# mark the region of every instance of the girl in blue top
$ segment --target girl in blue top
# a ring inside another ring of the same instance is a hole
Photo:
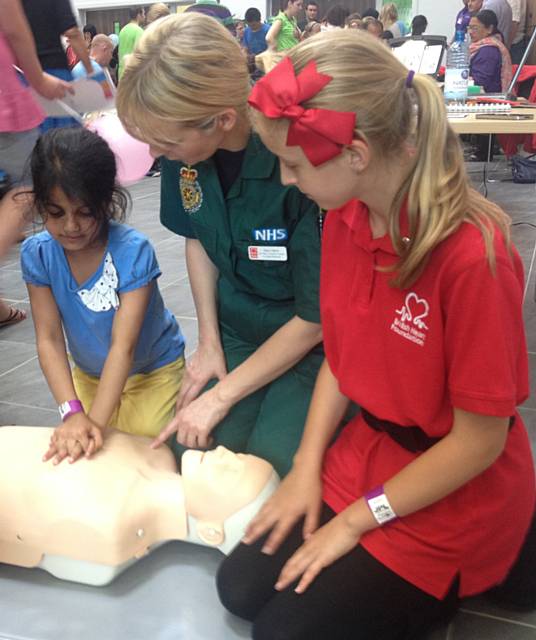
[[[37,142],[31,160],[36,215],[43,221],[46,230],[26,240],[21,250],[22,272],[28,288],[36,334],[39,360],[52,393],[57,401],[63,422],[56,429],[43,459],[58,463],[66,457],[73,462],[83,455],[89,457],[102,446],[105,427],[109,425],[136,434],[155,436],[171,419],[183,372],[184,341],[176,320],[164,306],[156,280],[161,274],[152,246],[142,234],[118,222],[123,219],[128,203],[127,196],[115,185],[116,163],[112,151],[98,135],[83,129],[59,129],[48,132]],[[74,366],[71,372],[64,334]]]

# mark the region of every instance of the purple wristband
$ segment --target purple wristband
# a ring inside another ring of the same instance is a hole
[[[397,515],[392,508],[386,495],[385,496],[383,485],[380,485],[366,494],[364,497],[373,516],[379,525],[381,526],[389,522],[397,519]]]
[[[84,411],[82,403],[77,399],[72,400],[64,402],[58,408],[63,423],[67,418],[76,413],[82,412]]]

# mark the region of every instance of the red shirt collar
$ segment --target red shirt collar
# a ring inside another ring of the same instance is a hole
[[[369,207],[363,202],[355,199],[350,201],[343,207],[339,210],[341,219],[351,232],[354,243],[369,252],[381,251],[395,256],[399,255],[393,245],[389,233],[379,238],[372,238],[372,234],[369,222]],[[401,209],[399,217],[402,237],[409,236],[409,225],[407,199],[406,199]]]

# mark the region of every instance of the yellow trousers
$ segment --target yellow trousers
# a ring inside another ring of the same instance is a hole
[[[151,437],[158,435],[174,415],[175,403],[182,381],[185,363],[184,358],[181,357],[175,361],[147,374],[134,374],[128,378],[121,396],[119,405],[114,412],[108,425],[124,432]],[[77,395],[87,413],[90,409],[96,394],[100,379],[87,374],[75,366],[72,371],[73,381]]]

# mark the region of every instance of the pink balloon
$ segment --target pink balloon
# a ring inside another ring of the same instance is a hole
[[[117,180],[123,187],[132,184],[144,177],[153,164],[154,159],[150,154],[148,145],[135,139],[126,132],[117,116],[112,114],[106,114],[89,123],[88,128],[102,137],[108,144],[116,156],[117,168]]]

